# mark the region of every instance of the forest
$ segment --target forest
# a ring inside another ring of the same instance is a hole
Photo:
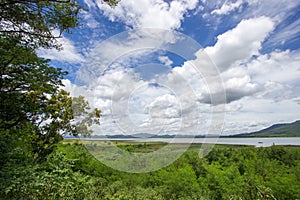
[[[1,199],[129,199],[222,199],[298,199],[300,195],[300,147],[286,146],[259,147],[259,148],[243,146],[217,145],[205,158],[198,157],[198,149],[201,144],[195,144],[177,160],[170,165],[157,171],[146,173],[126,173],[108,167],[93,157],[83,144],[78,141],[63,141],[56,145],[54,151],[46,157],[44,161],[34,165],[26,161],[25,155],[20,149],[6,155],[7,157],[2,156],[1,161],[10,159],[9,164],[2,165],[1,176]],[[130,151],[150,150],[154,144],[141,145],[137,144],[122,144],[120,148]]]

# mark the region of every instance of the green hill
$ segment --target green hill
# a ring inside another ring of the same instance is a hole
[[[279,124],[275,124],[267,128],[256,132],[240,134],[235,136],[250,137],[300,137],[300,120],[299,120],[292,123]]]

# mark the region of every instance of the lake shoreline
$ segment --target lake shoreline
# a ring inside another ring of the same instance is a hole
[[[66,140],[71,140],[94,141],[100,141],[121,142],[142,143],[146,143],[157,142],[177,144],[195,144],[222,145],[234,145],[262,147],[266,147],[275,145],[276,146],[300,146],[300,137],[269,137],[263,138],[257,137],[227,138],[221,137],[219,138],[63,138]]]

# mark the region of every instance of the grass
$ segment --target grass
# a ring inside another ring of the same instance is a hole
[[[169,144],[165,142],[142,142],[131,140],[90,140],[86,141],[78,139],[65,139],[60,143],[65,144],[83,144],[87,146],[88,147],[101,149],[101,147],[104,148],[110,148],[117,147],[121,149],[129,152],[140,153],[148,153],[156,151],[165,147]],[[226,147],[239,148],[244,147],[244,145],[233,145],[218,144],[214,145],[209,145],[208,147],[210,148],[216,146],[219,148],[228,148]],[[188,151],[198,151],[203,147],[201,143],[193,143],[189,145]],[[176,148],[180,149],[181,148],[186,148],[188,144],[182,144],[179,143],[170,145],[175,151]]]

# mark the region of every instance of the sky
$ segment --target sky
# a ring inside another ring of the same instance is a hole
[[[164,134],[217,134],[228,135],[256,131],[276,123],[284,123],[299,120],[300,106],[300,1],[296,0],[278,1],[258,0],[120,0],[116,6],[111,7],[99,0],[81,0],[80,2],[86,10],[81,13],[81,26],[59,39],[63,46],[62,51],[39,49],[39,55],[51,59],[52,64],[69,72],[63,81],[66,90],[73,96],[85,96],[91,106],[99,108],[102,112],[101,125],[93,127],[95,134],[130,134],[141,133]]]

